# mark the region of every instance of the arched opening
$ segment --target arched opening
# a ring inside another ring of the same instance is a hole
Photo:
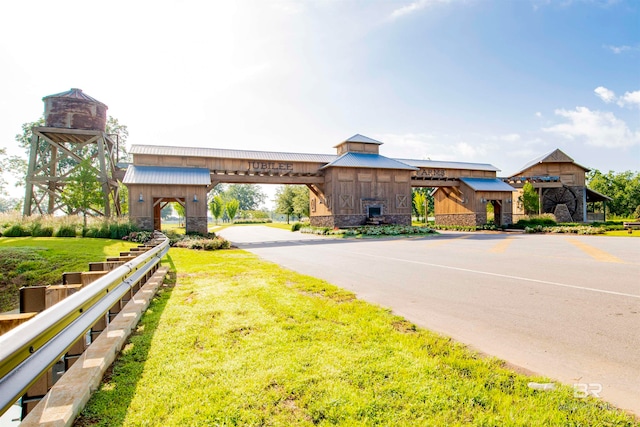
[[[155,230],[162,230],[162,213],[163,209],[170,208],[170,203],[177,203],[181,206],[186,209],[186,202],[185,198],[169,197],[159,197],[153,199],[153,222]]]

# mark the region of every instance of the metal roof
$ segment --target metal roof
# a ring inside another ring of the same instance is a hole
[[[415,167],[443,169],[455,169],[472,170],[495,171],[499,171],[501,170],[491,164],[462,162],[444,161],[423,160],[407,159],[394,159]]]
[[[384,143],[373,139],[360,134],[355,134],[355,135],[351,137],[344,141],[342,142],[352,142],[367,143],[381,145]]]
[[[496,178],[460,178],[460,180],[471,188],[475,191],[505,191],[512,192],[517,190],[500,179]]]
[[[417,168],[393,159],[382,156],[378,154],[366,153],[360,153],[348,152],[321,168],[322,169],[329,167],[371,168],[389,169],[412,170],[417,170]]]
[[[328,163],[336,159],[338,155],[297,153],[274,152],[242,150],[194,147],[160,146],[156,145],[133,145],[129,151],[129,154],[175,156],[207,157],[228,158],[254,160],[277,161],[309,162],[316,163]]]
[[[123,180],[123,184],[146,184],[161,185],[165,184],[178,185],[211,185],[210,173],[209,169],[197,168],[173,167],[143,166],[129,165]]]
[[[612,201],[613,199],[603,194],[589,188],[585,188],[586,192],[586,196],[587,202],[597,202]]]
[[[46,96],[42,98],[43,101],[48,98],[69,98],[82,100],[97,103],[106,106],[105,104],[86,94],[82,90],[78,88],[73,88],[68,91],[56,94]]]
[[[590,169],[581,165],[576,163],[574,160],[559,149],[556,149],[532,160],[526,164],[517,172],[509,176],[513,177],[521,174],[528,169],[537,164],[544,163],[572,163],[588,172]]]

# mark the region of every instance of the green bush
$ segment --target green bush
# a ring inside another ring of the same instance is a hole
[[[34,222],[32,225],[31,230],[31,235],[34,237],[52,237],[53,235],[53,227],[49,226],[42,226],[42,224],[38,222]]]
[[[20,237],[29,236],[30,234],[29,230],[24,227],[20,224],[13,224],[2,233],[6,237]]]
[[[68,224],[64,225],[61,225],[57,232],[55,233],[55,237],[76,237],[76,225],[74,224]]]
[[[299,222],[296,222],[291,225],[291,230],[292,232],[299,231],[303,225],[303,224]]]
[[[135,242],[143,244],[147,242],[152,239],[153,232],[149,231],[134,231],[125,236],[122,237],[122,240],[126,240],[128,241]]]
[[[534,227],[539,225],[542,226],[554,226],[558,224],[554,219],[547,217],[541,216],[539,217],[533,217],[529,219],[522,219],[517,222],[514,226],[514,228],[524,229],[527,227]]]
[[[384,225],[380,226],[362,226],[345,229],[333,229],[326,227],[318,227],[304,226],[300,228],[300,232],[321,235],[333,235],[354,236],[358,235],[367,236],[391,236],[404,235],[427,234],[434,233],[433,229],[428,227],[424,227],[397,225]]]
[[[259,224],[270,223],[273,221],[269,218],[250,218],[246,219],[237,219],[233,221],[233,224]]]

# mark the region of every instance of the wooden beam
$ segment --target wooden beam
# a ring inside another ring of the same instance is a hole
[[[411,187],[459,187],[461,182],[456,179],[424,179],[412,177],[411,182]]]
[[[214,179],[211,180],[213,185],[214,180],[218,183],[235,183],[258,184],[296,184],[300,185],[309,184],[324,184],[324,176],[280,176],[276,175],[272,176],[246,175],[224,175],[216,174]]]

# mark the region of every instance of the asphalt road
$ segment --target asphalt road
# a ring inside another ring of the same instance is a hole
[[[239,247],[292,270],[323,279],[356,293],[359,298],[388,308],[418,325],[451,337],[480,352],[497,357],[526,372],[537,373],[574,386],[577,396],[597,395],[619,407],[640,415],[640,239],[620,237],[470,233],[445,233],[430,237],[391,239],[335,239],[289,232],[272,227],[229,227],[219,233]]]

